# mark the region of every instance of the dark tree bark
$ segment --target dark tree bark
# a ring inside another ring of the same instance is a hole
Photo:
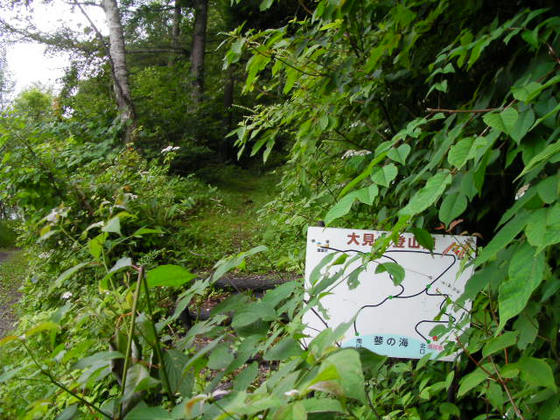
[[[208,0],[194,0],[193,2],[195,10],[195,17],[192,42],[191,59],[191,73],[193,77],[193,98],[198,103],[202,102],[202,97],[204,90],[204,64],[206,37],[206,32],[208,12]]]
[[[134,130],[136,117],[128,80],[128,70],[126,61],[124,37],[121,19],[116,0],[102,0],[102,5],[105,12],[107,22],[109,29],[109,53],[112,67],[115,95],[118,108],[120,113],[121,121],[126,124],[125,142],[132,141],[132,134]]]

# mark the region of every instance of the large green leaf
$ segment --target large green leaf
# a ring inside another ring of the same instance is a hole
[[[115,216],[108,221],[106,223],[102,228],[101,230],[104,232],[110,233],[111,232],[116,233],[121,236],[121,229],[120,218],[119,216]]]
[[[103,351],[94,354],[90,356],[84,358],[80,360],[75,364],[74,363],[73,369],[83,369],[100,362],[105,362],[108,364],[111,360],[115,359],[124,358],[123,354],[119,352],[115,351]]]
[[[529,172],[536,167],[539,163],[546,163],[546,161],[550,159],[555,155],[560,152],[560,141],[556,141],[555,143],[549,144],[546,148],[531,159],[521,173],[515,178],[516,180]]]
[[[500,318],[499,331],[503,328],[508,320],[519,314],[525,307],[532,293],[539,285],[542,281],[545,261],[543,252],[535,255],[536,249],[525,242],[514,254],[510,263],[508,271],[509,278],[500,285],[499,292],[499,312]]]
[[[517,332],[509,331],[505,333],[496,337],[491,338],[486,344],[483,349],[483,356],[487,357],[491,355],[508,347],[512,346],[516,343],[518,334]]]
[[[208,368],[213,369],[222,369],[226,367],[233,361],[234,357],[229,345],[222,343],[217,346],[211,353],[207,364]]]
[[[168,413],[164,408],[160,407],[149,407],[143,402],[141,402],[131,411],[127,415],[124,420],[171,420],[175,418]]]
[[[542,359],[531,357],[523,357],[517,363],[512,364],[521,371],[524,380],[531,385],[546,387],[556,391],[557,389],[552,369],[549,364]]]
[[[59,288],[65,281],[71,277],[77,272],[84,267],[90,264],[90,262],[82,262],[66,270],[61,274],[60,275],[51,286],[50,289],[52,289]]]
[[[513,139],[519,144],[531,128],[535,120],[535,114],[531,108],[527,108],[526,110],[519,114],[519,117],[514,126],[510,134]]]
[[[484,369],[484,370],[479,367],[470,373],[466,375],[461,379],[459,389],[457,394],[459,398],[480,384],[488,378],[488,369]],[[488,364],[485,368],[489,368]]]
[[[238,312],[235,313],[232,323],[232,327],[237,328],[249,325],[259,320],[271,321],[277,318],[277,314],[272,306],[261,302],[254,302],[249,304],[244,308]]]
[[[407,158],[410,153],[411,149],[411,146],[407,144],[401,144],[398,148],[394,148],[389,150],[387,153],[387,155],[390,159],[403,165],[405,165],[406,161]]]
[[[392,163],[384,166],[376,169],[371,176],[372,181],[379,185],[384,187],[388,187],[398,174],[398,170],[396,166]]]
[[[388,272],[394,284],[397,285],[401,284],[404,279],[405,275],[404,268],[400,265],[396,263],[392,262],[388,262],[386,263],[380,263],[376,268],[375,273],[379,273]]]
[[[468,159],[470,154],[474,139],[472,137],[468,137],[461,140],[452,146],[448,154],[448,162],[459,169],[461,169],[464,165]]]
[[[515,237],[523,230],[527,223],[529,216],[527,212],[520,212],[502,228],[482,250],[474,262],[476,268],[477,267],[486,262],[495,256],[497,252],[507,247],[508,244],[512,242]]]
[[[465,195],[459,192],[454,192],[456,193],[447,194],[443,201],[439,210],[439,217],[441,221],[447,225],[465,211],[467,207],[467,199]]]
[[[180,286],[196,278],[197,276],[181,266],[168,264],[170,265],[162,265],[150,270],[146,274],[146,276],[148,287],[164,286],[175,287]]]
[[[321,379],[314,381],[313,385],[318,389],[316,384],[324,383],[323,390],[329,391],[329,382],[335,382],[340,388],[336,387],[332,388],[335,394],[342,391],[343,396],[355,399],[363,403],[367,402],[364,389],[364,378],[362,370],[360,358],[358,352],[353,349],[344,349],[328,356],[322,363],[316,379]],[[326,379],[332,375],[324,375],[331,370],[334,374],[333,379]]]
[[[291,357],[300,355],[303,351],[300,344],[297,341],[290,337],[286,337],[272,347],[269,351],[264,354],[263,359],[268,361],[279,360],[277,361],[286,360]]]
[[[148,370],[142,365],[137,363],[132,366],[128,369],[127,375],[127,379],[124,393],[123,398],[124,401],[128,400],[132,397],[135,392],[140,392],[154,387],[158,385],[160,381],[150,376]]]
[[[402,215],[406,215],[413,216],[423,211],[435,203],[435,202],[445,190],[452,180],[451,174],[446,169],[434,175],[429,179],[424,187],[414,195],[410,201],[399,213]]]
[[[509,107],[499,113],[489,113],[484,115],[483,119],[486,124],[491,127],[501,131],[511,136],[511,134],[519,117],[518,111],[513,108],[513,107]]]

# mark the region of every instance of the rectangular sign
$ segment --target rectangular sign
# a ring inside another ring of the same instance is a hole
[[[434,234],[435,247],[431,252],[419,245],[413,234],[403,233],[378,260],[366,261],[373,243],[386,232],[352,229],[308,227],[305,280],[307,289],[330,276],[332,283],[324,291],[329,292],[319,301],[327,313],[322,313],[320,308],[314,308],[305,314],[304,321],[307,325],[306,333],[313,338],[326,327],[335,328],[342,323],[349,322],[356,315],[353,325],[348,329],[341,341],[343,347],[365,347],[379,354],[400,358],[421,358],[428,353],[434,358],[443,350],[446,343],[455,339],[454,330],[468,326],[470,301],[460,308],[453,304],[464,291],[465,283],[472,274],[472,266],[468,266],[460,273],[461,263],[473,257],[476,246],[476,237]],[[404,269],[404,279],[397,286],[393,280],[399,270],[396,263]],[[451,331],[439,336],[431,331],[438,325],[449,327]],[[345,253],[347,257],[343,264],[332,264],[341,258]],[[455,355],[438,358],[449,361],[454,360]],[[379,265],[389,270],[377,273]],[[324,264],[318,275],[317,268]]]

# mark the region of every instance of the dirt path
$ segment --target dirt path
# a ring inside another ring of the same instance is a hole
[[[14,326],[17,319],[12,310],[12,305],[18,301],[20,295],[17,290],[19,286],[18,284],[11,284],[7,285],[0,281],[0,338],[4,337]],[[12,252],[0,252],[0,265],[12,256]]]

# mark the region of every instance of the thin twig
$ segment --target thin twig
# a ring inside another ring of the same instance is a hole
[[[501,111],[505,109],[506,108],[497,108],[475,109],[465,109],[467,110],[460,109],[456,109],[436,108],[426,108],[426,111],[430,113],[434,113],[438,112],[454,114],[457,113],[485,113],[495,111]]]
[[[525,419],[521,412],[517,406],[506,383],[506,382],[501,376],[497,367],[494,362],[492,357],[489,357],[491,363],[496,373],[499,382],[502,387],[505,391],[511,404],[512,404],[514,410],[516,414],[520,419],[525,420]]]

